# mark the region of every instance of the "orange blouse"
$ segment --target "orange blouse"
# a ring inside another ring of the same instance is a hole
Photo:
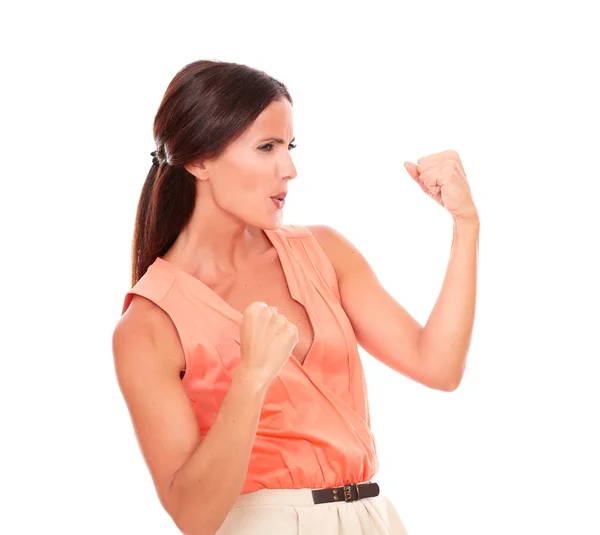
[[[371,431],[366,383],[353,329],[341,305],[335,271],[328,258],[308,228],[297,225],[283,225],[278,229],[264,231],[277,251],[292,297],[305,307],[314,331],[314,341],[303,364],[291,355],[266,392],[242,494],[265,488],[276,489],[319,488],[338,486],[372,480],[379,468],[374,437]],[[240,357],[240,324],[243,316],[209,287],[190,274],[159,257],[125,297],[122,313],[126,311],[135,293],[148,298],[169,314],[180,336],[186,362],[186,370],[182,383],[193,406],[202,438],[206,436],[230,387],[232,377]]]

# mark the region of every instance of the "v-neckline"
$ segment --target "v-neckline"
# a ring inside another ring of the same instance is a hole
[[[291,299],[304,308],[306,316],[310,324],[313,335],[313,341],[305,356],[304,360],[302,364],[292,351],[291,358],[300,368],[305,369],[310,356],[315,348],[317,340],[317,333],[311,312],[302,297],[298,287],[297,281],[293,278],[293,285],[290,276],[291,267],[288,262],[288,252],[283,250],[283,247],[280,241],[282,239],[277,230],[262,229],[265,235],[275,249],[277,258],[280,264]],[[227,316],[241,325],[243,317],[243,313],[236,309],[215,291],[202,281],[190,273],[182,269],[161,257],[157,257],[155,261],[171,269],[180,275],[191,281],[204,291]]]

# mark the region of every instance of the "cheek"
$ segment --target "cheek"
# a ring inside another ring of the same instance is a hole
[[[245,211],[245,207],[249,208],[256,207],[257,203],[265,202],[269,191],[265,177],[269,176],[268,171],[264,169],[264,163],[258,158],[251,155],[243,160],[239,158],[228,162],[220,168],[214,187],[215,197],[222,207],[233,208],[237,211]]]
[[[230,163],[228,171],[228,186],[237,191],[239,196],[248,197],[248,201],[252,201],[251,197],[262,194],[265,195],[265,187],[269,173],[266,167],[266,159],[260,158],[260,154],[254,154],[251,152],[239,157]]]

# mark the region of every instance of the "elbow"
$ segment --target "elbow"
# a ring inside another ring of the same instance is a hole
[[[444,392],[454,392],[460,385],[463,375],[463,369],[460,373],[446,373],[432,372],[427,374],[428,379],[426,383],[432,389]]]
[[[176,523],[177,526],[180,531],[183,535],[215,535],[217,531],[218,530],[209,530],[205,528],[201,528],[199,529],[197,528],[187,529],[183,526],[181,526]]]
[[[201,503],[198,503],[197,499],[185,496],[185,492],[181,489],[175,490],[171,484],[169,495],[169,500],[167,504],[163,503],[165,509],[181,533],[185,535],[214,535],[220,528],[225,519],[218,519],[216,515],[216,509],[211,504],[209,500],[205,500]]]
[[[176,489],[171,478],[169,485],[167,495],[159,496],[163,507],[170,517],[180,532],[185,535],[213,535],[217,530],[211,530],[208,524],[206,514],[202,509],[201,505],[196,505],[193,509],[187,505],[190,502],[182,494],[181,489]]]
[[[455,392],[460,385],[460,380],[457,381],[452,382],[448,383],[445,383],[443,387],[438,390],[440,390],[444,392]]]
[[[215,535],[217,531],[218,530],[208,530],[201,528],[200,530],[196,529],[188,530],[178,525],[177,526],[178,528],[183,535]]]
[[[456,390],[460,384],[460,380],[449,380],[447,376],[442,377],[437,374],[433,375],[429,375],[418,381],[423,385],[433,390],[445,392],[452,392]]]
[[[219,526],[215,527],[211,526],[206,520],[202,520],[198,518],[199,514],[187,515],[180,514],[178,515],[171,515],[171,517],[180,532],[185,535],[215,535],[219,528]]]
[[[452,375],[450,377],[446,377],[438,383],[440,384],[438,390],[446,392],[453,392],[457,390],[461,383],[464,371],[465,370],[461,370],[461,373]]]
[[[466,363],[464,360],[459,367],[454,366],[450,369],[440,369],[440,366],[435,364],[441,360],[439,359],[432,359],[422,358],[420,362],[425,362],[424,369],[424,374],[428,379],[427,383],[430,388],[445,392],[453,392],[457,390],[461,383],[465,371]]]

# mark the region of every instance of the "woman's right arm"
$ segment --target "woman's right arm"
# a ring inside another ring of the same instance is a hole
[[[181,531],[189,535],[213,535],[220,527],[241,492],[247,473],[251,450],[254,442],[265,392],[251,377],[238,367],[229,390],[210,430],[202,441],[191,403],[181,383],[180,373],[185,363],[179,336],[169,316],[155,304],[143,297],[135,296],[129,308],[116,326],[113,336],[113,354],[118,383],[128,409],[141,451],[148,467],[161,503]]]

